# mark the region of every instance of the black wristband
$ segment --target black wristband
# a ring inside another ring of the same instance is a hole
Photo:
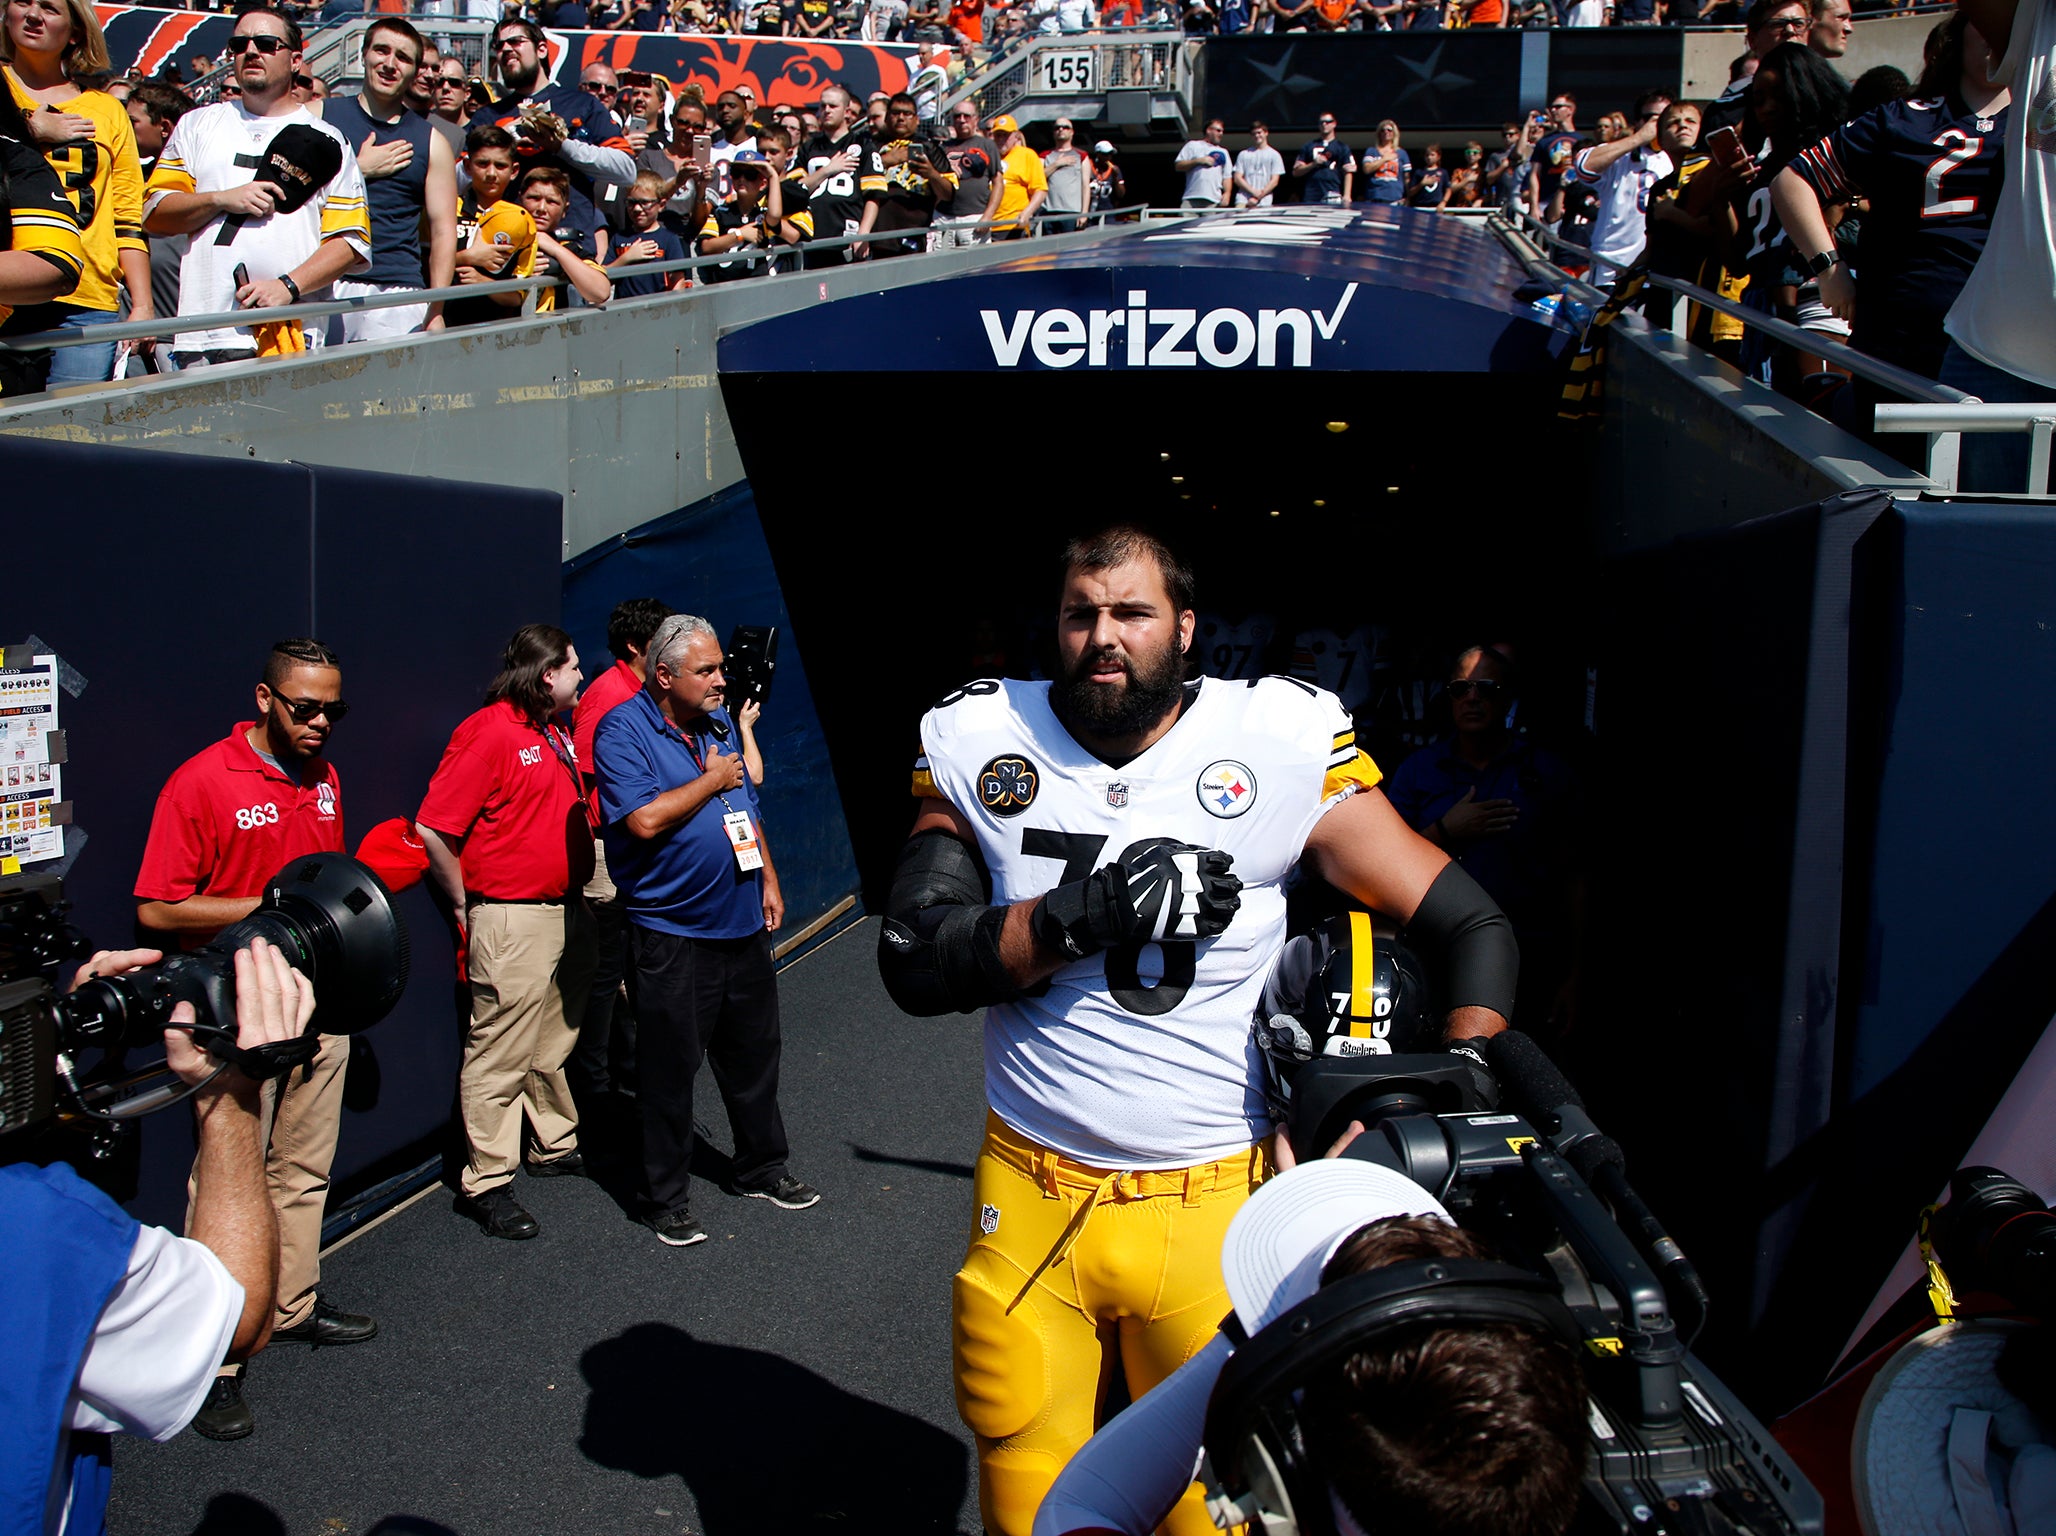
[[[278,280],[287,290],[293,303],[303,302],[301,290],[290,274],[281,274]]]

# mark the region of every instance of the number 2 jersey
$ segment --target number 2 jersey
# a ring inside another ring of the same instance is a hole
[[[1051,711],[1048,683],[985,680],[956,692],[924,716],[914,792],[946,800],[973,826],[997,905],[1027,900],[1106,866],[1134,842],[1158,836],[1229,852],[1242,885],[1241,906],[1224,933],[1202,943],[1125,946],[1067,965],[1052,977],[1045,993],[988,1009],[985,1026],[986,1088],[991,1109],[1017,1131],[1088,1166],[1127,1170],[1173,1168],[1213,1161],[1253,1144],[1270,1126],[1251,1040],[1253,1009],[1286,936],[1285,884],[1317,819],[1341,798],[1379,783],[1380,771],[1357,747],[1351,719],[1332,695],[1282,677],[1241,683],[1208,678],[1192,685],[1181,717],[1166,735],[1129,763],[1113,768],[1079,745]]]
[[[1812,187],[1823,203],[1868,196],[1854,272],[1858,285],[1854,340],[1863,351],[1931,377],[1938,375],[1945,340],[1941,323],[1985,248],[2003,176],[2002,157],[2007,109],[1981,115],[1947,97],[1889,101],[1841,126],[1794,158],[1790,168]]]

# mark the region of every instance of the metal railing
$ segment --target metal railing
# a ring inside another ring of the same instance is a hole
[[[178,334],[290,320],[325,319],[334,315],[569,286],[569,280],[560,275],[497,280],[432,289],[405,290],[340,299],[312,300],[290,305],[193,315],[161,316],[143,321],[116,321],[0,338],[0,352],[29,353],[102,343],[173,337]],[[939,243],[939,236],[989,232],[1000,226],[982,220],[974,224],[945,223],[929,227],[809,240],[797,246],[739,248],[729,253],[652,262],[626,262],[601,268],[612,278],[692,273],[742,262],[746,267],[776,262],[792,264],[787,269],[765,274],[773,279],[820,271],[798,265],[806,253],[862,245],[880,245],[925,237],[931,249],[894,259],[910,259],[956,247]],[[1030,221],[1039,234],[1049,235],[1056,224],[1072,226],[1054,233],[1080,232],[1131,219],[1193,216],[1190,210],[1158,210],[1138,204],[1086,214],[1040,214]],[[509,313],[505,320],[553,318],[576,310],[562,309],[547,317]],[[606,308],[606,301],[583,308]],[[114,384],[134,382],[118,379],[104,382]]]
[[[1904,404],[1880,403],[1874,407],[1873,431],[1882,434],[1918,434],[1926,437],[1925,472],[1940,492],[1957,491],[1962,433],[2025,432],[2030,436],[2027,492],[2041,497],[2050,494],[2051,442],[2056,439],[2056,401],[1992,405],[1950,386],[1881,361],[1828,336],[1743,305],[1682,279],[1651,273],[1646,283],[1671,295],[1667,329],[1681,340],[1688,338],[1688,315],[1693,304],[1730,317],[1747,327],[1902,398]],[[1513,215],[1497,212],[1492,218],[1505,235],[1526,241],[1539,251],[1562,250],[1589,262],[1600,259],[1592,250],[1562,238],[1526,211]],[[1595,307],[1608,297],[1603,291],[1566,272],[1543,256],[1542,267],[1562,280],[1564,290],[1577,289],[1580,301]],[[1656,319],[1645,304],[1641,315],[1653,324]]]

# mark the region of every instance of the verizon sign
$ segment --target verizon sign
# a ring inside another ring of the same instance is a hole
[[[1316,342],[1332,342],[1337,337],[1358,285],[1347,284],[1331,312],[1302,308],[1212,308],[1151,307],[1147,290],[1130,290],[1127,308],[1079,310],[1061,308],[979,311],[995,365],[1002,369],[1019,368],[1026,357],[1045,368],[1242,368],[1312,368]]]

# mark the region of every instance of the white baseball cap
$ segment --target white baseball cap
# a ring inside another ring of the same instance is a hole
[[[1367,1223],[1396,1216],[1427,1215],[1455,1225],[1444,1207],[1429,1191],[1393,1169],[1352,1158],[1328,1158],[1297,1166],[1260,1187],[1230,1222],[1222,1257],[1224,1276],[1237,1317],[1250,1336],[1319,1290],[1322,1269],[1347,1239]]]

